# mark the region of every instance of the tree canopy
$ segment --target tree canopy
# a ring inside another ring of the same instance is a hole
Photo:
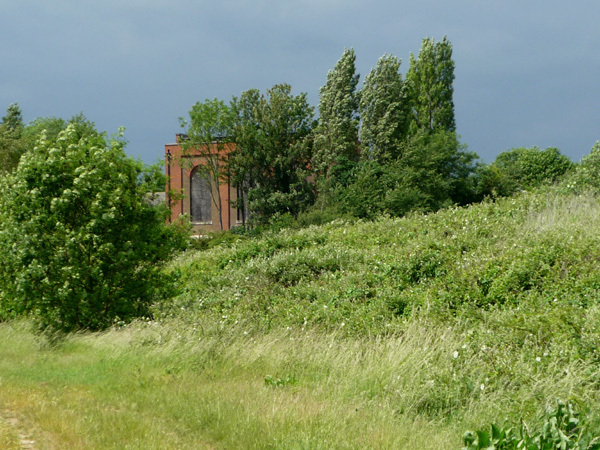
[[[232,99],[232,109],[236,117],[233,132],[233,138],[236,144],[235,149],[230,157],[230,172],[235,183],[247,187],[249,207],[257,221],[267,220],[277,214],[289,213],[295,215],[312,203],[314,189],[307,179],[312,153],[311,135],[313,124],[314,109],[308,104],[306,94],[292,95],[290,85],[283,84],[274,86],[262,95],[256,90],[245,91],[240,97]]]
[[[401,60],[392,55],[384,55],[378,61],[376,66],[367,76],[361,91],[360,110],[362,121],[360,134],[362,151],[361,155],[363,159],[367,158],[382,161],[398,157],[401,144],[406,136],[408,106],[403,85],[402,76],[399,71]]]
[[[411,107],[411,127],[433,131],[441,129],[447,131],[456,131],[453,99],[454,63],[452,56],[452,45],[445,36],[439,43],[430,38],[424,38],[417,59],[411,52],[409,69],[406,78],[409,100]]]
[[[359,95],[357,89],[359,76],[356,72],[355,62],[356,57],[353,49],[346,49],[334,68],[328,73],[326,84],[320,89],[319,120],[314,132],[313,170],[325,174],[339,156],[344,156],[352,160],[358,158]]]
[[[16,170],[3,178],[4,188],[0,193],[0,318],[20,314],[33,314],[42,326],[64,331],[86,328],[93,330],[103,329],[115,322],[149,314],[149,305],[169,290],[170,276],[161,272],[156,264],[165,259],[182,240],[176,230],[165,226],[166,208],[151,207],[145,200],[146,187],[140,183],[141,164],[125,156],[122,135],[110,139],[98,132],[80,135],[76,124],[70,124],[52,140],[42,135],[35,148],[26,152]]]

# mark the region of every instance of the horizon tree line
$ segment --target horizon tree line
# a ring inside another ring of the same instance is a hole
[[[454,64],[451,44],[445,36],[440,42],[425,37],[417,57],[410,55],[410,64],[405,80],[400,72],[401,60],[393,55],[384,54],[365,78],[362,88],[358,90],[359,76],[356,72],[354,49],[345,49],[340,59],[327,76],[326,84],[320,89],[319,118],[315,120],[315,109],[308,103],[306,93],[294,95],[289,84],[275,85],[264,93],[252,88],[231,99],[229,105],[218,99],[197,102],[189,111],[189,120],[180,119],[182,127],[187,129],[188,139],[183,143],[184,151],[197,151],[207,160],[200,173],[215,187],[226,180],[246,190],[248,205],[237,204],[245,210],[248,206],[256,222],[266,222],[284,214],[295,216],[311,207],[330,208],[364,218],[383,211],[398,216],[412,209],[432,210],[448,202],[462,202],[460,185],[474,169],[475,154],[467,152],[456,137],[453,98]],[[233,149],[225,158],[211,150],[213,142],[220,146],[235,142]],[[367,213],[358,203],[368,201],[374,211]],[[370,186],[369,199],[364,199],[364,183]],[[223,206],[213,199],[219,214]],[[306,181],[312,174],[316,183]]]

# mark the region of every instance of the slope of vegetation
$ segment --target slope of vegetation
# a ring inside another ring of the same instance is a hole
[[[232,244],[196,253],[188,252],[173,263],[172,269],[181,271],[184,289],[174,302],[157,308],[161,316],[177,315],[184,309],[190,322],[211,316],[225,324],[246,320],[263,330],[281,326],[336,328],[343,323],[347,334],[378,335],[402,329],[407,318],[424,315],[442,320],[479,321],[481,316],[522,309],[564,307],[584,310],[595,303],[600,277],[596,270],[600,253],[600,239],[595,228],[598,218],[598,201],[593,195],[570,195],[549,189],[546,193],[527,193],[465,208],[453,208],[426,215],[417,214],[404,218],[350,223],[339,220],[320,227],[266,234],[258,239],[241,239]]]
[[[560,399],[574,404],[592,431],[600,429],[599,386],[600,308],[598,304],[600,243],[596,225],[600,217],[600,204],[595,195],[548,189],[463,208],[447,209],[434,214],[352,223],[340,220],[318,227],[269,233],[257,238],[241,237],[203,251],[189,251],[171,263],[170,270],[182,273],[182,290],[173,302],[155,305],[154,318],[97,334],[75,334],[52,346],[30,332],[26,321],[0,324],[0,410],[8,411],[31,426],[40,448],[115,448],[129,445],[138,448],[423,448],[460,448],[463,431],[487,428],[492,423],[514,427],[523,419],[532,429],[540,425],[545,408]]]

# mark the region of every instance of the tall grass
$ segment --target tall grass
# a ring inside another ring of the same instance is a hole
[[[342,332],[287,330],[248,334],[240,324],[222,328],[195,330],[178,322],[142,323],[100,334],[77,334],[52,347],[36,340],[22,324],[0,325],[0,339],[7,344],[0,351],[2,382],[0,393],[0,404],[40,431],[34,438],[41,448],[388,448],[424,449],[459,448],[462,431],[504,418],[534,421],[538,410],[558,397],[574,399],[582,405],[595,405],[599,400],[596,385],[599,376],[598,365],[564,355],[566,346],[546,347],[533,339],[520,345],[504,341],[494,327],[463,328],[415,319],[407,324],[404,332],[393,336],[364,338],[344,336]]]

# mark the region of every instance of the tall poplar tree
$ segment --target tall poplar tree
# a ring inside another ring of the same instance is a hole
[[[360,96],[360,114],[362,122],[360,133],[362,148],[361,155],[362,159],[372,159],[380,162],[399,157],[402,142],[406,136],[408,106],[402,76],[399,71],[401,60],[392,55],[383,55],[378,61],[376,67],[366,76]]]
[[[417,59],[411,52],[409,69],[406,76],[406,80],[411,108],[411,134],[415,133],[417,129],[432,131],[444,130],[449,131],[455,131],[456,127],[454,111],[453,94],[454,69],[455,65],[452,59],[452,45],[445,36],[441,42],[436,43],[434,39],[428,38],[423,39],[421,48]]]
[[[358,130],[359,118],[358,114],[359,102],[357,87],[359,76],[356,72],[355,61],[356,59],[354,49],[345,49],[342,56],[333,69],[328,73],[326,84],[320,89],[319,122],[314,131],[314,143],[313,168],[317,173],[325,174],[339,156],[344,156],[351,160],[357,159],[358,153]]]

